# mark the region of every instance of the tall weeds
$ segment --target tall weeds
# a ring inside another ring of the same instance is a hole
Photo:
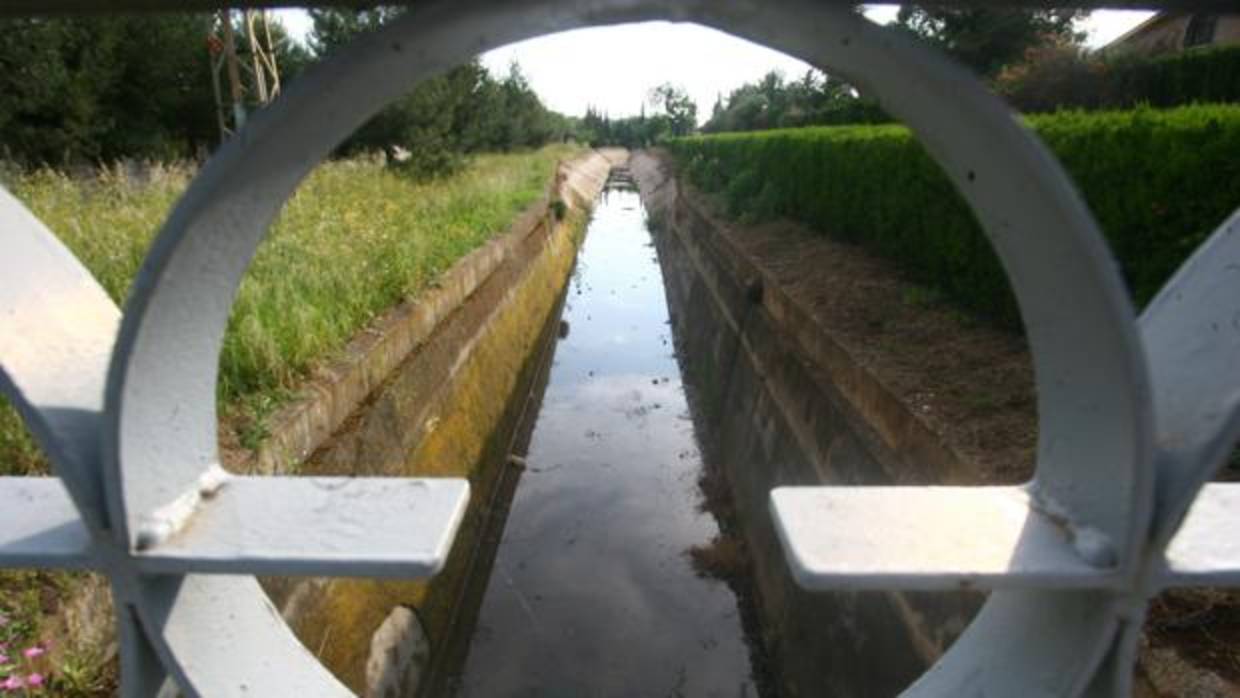
[[[228,327],[221,358],[218,395],[225,413],[238,414],[260,432],[262,417],[280,404],[317,363],[328,359],[373,318],[398,302],[416,297],[459,258],[505,229],[514,216],[539,197],[551,180],[555,161],[571,151],[566,145],[522,153],[478,156],[455,176],[418,183],[367,158],[329,162],[314,171],[284,208],[243,280]],[[158,228],[193,176],[187,166],[115,167],[78,177],[49,169],[23,174],[8,170],[2,175],[5,185],[72,249],[117,302],[121,304]],[[45,471],[45,465],[12,407],[0,403],[0,474],[28,474]]]

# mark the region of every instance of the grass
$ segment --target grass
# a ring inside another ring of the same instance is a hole
[[[496,235],[547,189],[556,161],[573,153],[571,146],[556,146],[526,153],[479,156],[453,177],[418,183],[372,161],[361,159],[326,163],[315,170],[284,209],[245,276],[233,309],[221,357],[218,395],[225,418],[242,427],[241,442],[253,448],[266,433],[264,419],[295,394],[296,387],[320,364],[328,361],[360,330],[395,303],[418,296],[458,259]],[[139,177],[113,167],[83,177],[47,170],[28,173],[4,172],[4,185],[71,248],[118,303],[122,303],[155,233],[194,173],[185,166],[156,167]],[[0,575],[0,641],[12,648],[29,647],[47,639],[43,621],[74,586],[79,575],[4,570]],[[58,652],[56,665],[34,667],[48,675],[44,690],[67,696],[107,695],[115,667],[79,652]],[[0,397],[0,475],[47,474],[48,466],[14,409]]]
[[[292,388],[311,364],[339,347],[369,321],[399,301],[416,296],[461,257],[489,239],[546,190],[555,160],[564,150],[556,147],[529,154],[482,156],[457,176],[419,185],[374,165],[355,161],[337,163],[319,169],[287,207],[243,283],[225,342],[221,366],[221,396],[224,400]]]
[[[357,332],[389,307],[426,289],[459,258],[487,241],[546,190],[556,160],[572,152],[566,145],[526,153],[480,156],[455,176],[417,183],[366,159],[330,162],[315,170],[283,210],[244,279],[234,306],[221,357],[219,391],[223,412],[248,425],[242,441],[253,447],[265,432],[261,419],[282,405],[317,363],[327,360]],[[186,167],[157,167],[141,179],[111,168],[85,179],[47,170],[7,177],[6,185],[71,248],[120,304],[161,222],[193,175]],[[6,405],[0,411],[0,474],[33,474],[45,471],[45,464],[14,411]]]
[[[24,174],[6,170],[3,177],[5,187],[25,204],[78,255],[114,299],[120,302],[139,266],[146,249],[167,212],[188,183],[191,171],[183,166],[155,167],[140,181],[118,168],[102,169],[87,178],[72,177],[61,172],[42,170]],[[0,395],[0,475],[45,475],[49,467],[14,409]]]

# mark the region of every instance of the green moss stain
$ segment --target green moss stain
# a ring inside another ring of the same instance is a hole
[[[586,214],[572,210],[547,238],[546,247],[531,260],[529,268],[474,342],[470,356],[453,378],[449,393],[426,435],[412,450],[398,470],[385,475],[468,477],[472,489],[469,509],[444,570],[430,581],[333,580],[316,589],[294,622],[294,630],[306,646],[351,689],[360,693],[365,690],[365,665],[372,635],[395,606],[413,607],[424,624],[434,653],[451,632],[457,599],[467,581],[473,549],[478,545],[488,513],[486,508],[507,459],[507,450],[519,418],[521,397],[533,379],[543,337],[570,274],[586,222]]]

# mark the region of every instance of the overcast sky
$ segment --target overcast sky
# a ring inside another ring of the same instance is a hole
[[[755,81],[774,68],[789,77],[800,77],[810,66],[778,52],[717,31],[695,25],[658,22],[571,31],[509,45],[483,55],[482,61],[496,76],[505,74],[511,61],[517,60],[532,86],[551,109],[570,115],[583,115],[588,105],[614,116],[636,115],[650,88],[665,81],[684,86],[697,103],[700,119],[708,116],[717,95],[725,95],[743,83]],[[1089,46],[1102,46],[1151,15],[1142,11],[1095,11],[1085,23]],[[277,11],[294,36],[303,36],[309,29],[308,17],[301,10]],[[870,6],[866,15],[879,23],[893,20],[898,6]]]

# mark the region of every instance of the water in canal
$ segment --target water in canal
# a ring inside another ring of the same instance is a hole
[[[758,696],[736,595],[723,582],[696,574],[689,551],[709,544],[719,531],[714,517],[703,510],[698,483],[702,461],[674,349],[663,282],[641,201],[634,191],[609,186],[596,209],[567,292],[561,333],[521,474],[459,676],[453,677],[451,693],[462,698],[630,696]]]

